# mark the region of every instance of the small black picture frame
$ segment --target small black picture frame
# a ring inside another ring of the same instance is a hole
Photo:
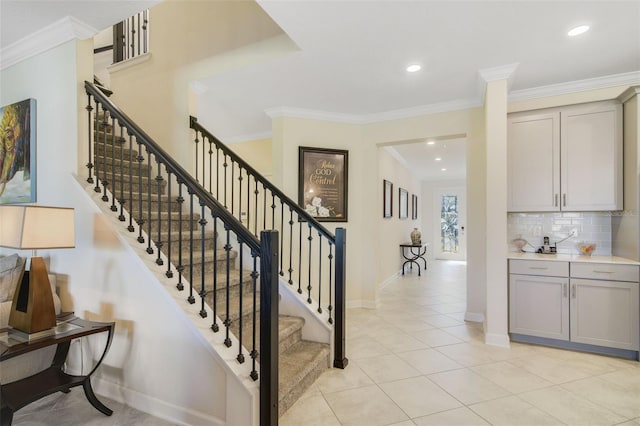
[[[393,215],[393,183],[387,180],[383,180],[383,218],[391,218]]]
[[[407,219],[408,217],[408,192],[407,190],[403,188],[399,188],[399,219]]]
[[[416,220],[418,217],[418,199],[417,195],[413,194],[412,195],[412,220]]]

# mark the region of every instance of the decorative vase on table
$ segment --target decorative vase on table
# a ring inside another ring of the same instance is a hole
[[[413,245],[417,245],[421,244],[421,234],[418,228],[414,228],[410,235],[411,237],[411,241]]]

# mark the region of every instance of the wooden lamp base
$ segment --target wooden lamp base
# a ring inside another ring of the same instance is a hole
[[[30,270],[27,278],[21,280],[21,281],[16,289],[12,303],[8,325],[13,328],[28,334],[36,333],[51,329],[56,326],[56,318],[52,292],[47,270],[43,258],[39,257],[32,257]]]

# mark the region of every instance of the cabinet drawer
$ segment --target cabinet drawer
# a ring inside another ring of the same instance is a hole
[[[571,276],[573,278],[595,279],[613,281],[619,281],[638,282],[640,277],[640,267],[636,265],[617,264],[597,263],[589,263],[591,262],[580,263],[572,262],[570,270]]]
[[[568,277],[569,273],[569,266],[568,262],[556,261],[521,260],[512,260],[510,262],[510,268],[509,272],[512,274],[537,275],[544,276],[551,276]]]

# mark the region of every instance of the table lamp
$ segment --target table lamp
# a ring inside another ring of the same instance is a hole
[[[72,208],[51,207],[27,205],[1,205],[0,210],[0,246],[18,249],[30,249],[34,251],[32,256],[28,279],[20,279],[14,295],[8,324],[12,328],[28,334],[38,333],[51,329],[56,326],[56,318],[52,292],[47,270],[43,258],[35,256],[37,249],[71,248],[75,247],[74,212]]]

